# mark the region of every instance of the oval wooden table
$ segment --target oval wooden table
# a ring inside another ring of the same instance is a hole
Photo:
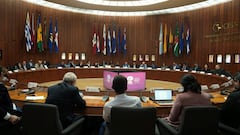
[[[70,68],[68,69],[52,69],[42,70],[30,71],[20,72],[9,74],[9,78],[13,78],[19,81],[19,85],[18,83],[19,89],[11,91],[9,91],[10,96],[17,105],[21,107],[27,102],[31,102],[44,103],[47,96],[47,88],[38,88],[33,96],[44,96],[44,99],[40,100],[26,100],[26,94],[21,92],[22,88],[24,88],[28,82],[34,82],[41,83],[53,81],[62,80],[63,75],[67,72],[73,72],[77,74],[78,78],[102,78],[104,70],[115,70],[111,68],[84,68],[76,69]],[[179,81],[184,74],[189,73],[194,75],[198,79],[201,84],[209,86],[212,84],[221,84],[228,81],[228,78],[222,77],[215,75],[210,75],[199,73],[188,72],[159,70],[148,70],[134,69],[137,71],[142,71],[146,72],[146,78],[148,79],[166,81],[179,83]],[[86,101],[87,105],[86,109],[82,111],[76,110],[77,113],[85,114],[91,116],[101,116],[102,114],[103,107],[105,103],[102,98],[106,93],[105,91],[97,92],[88,92],[82,91],[85,97],[83,97]],[[145,103],[142,103],[143,106],[152,106],[157,108],[157,116],[163,117],[168,115],[172,106],[170,105],[160,105],[150,100]],[[221,88],[219,89],[211,90],[207,90],[213,97],[211,100],[213,104],[217,105],[221,104],[226,101],[226,96],[221,95],[219,91]],[[153,96],[153,92],[152,94],[151,91],[147,91],[140,93],[143,95],[149,97]],[[140,96],[139,92],[128,92],[128,95]],[[111,100],[114,98],[114,92],[110,92]],[[131,70],[133,69],[128,69]]]

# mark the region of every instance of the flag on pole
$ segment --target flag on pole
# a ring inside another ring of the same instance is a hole
[[[52,52],[52,50],[53,46],[52,48],[53,42],[53,35],[52,24],[52,20],[50,20],[49,31],[48,43],[48,47],[51,54]]]
[[[107,52],[109,56],[112,52],[111,38],[110,26],[108,29],[108,34],[107,45],[107,49],[108,51]]]
[[[174,50],[172,49],[173,41],[173,36],[171,26],[170,28],[169,39],[168,44],[169,48],[169,52],[170,51]]]
[[[37,44],[39,52],[43,52],[43,43],[42,40],[43,42],[42,37],[42,28],[41,21],[41,17],[39,14],[37,24]]]
[[[58,35],[58,24],[56,19],[56,21],[55,24],[56,22],[55,27],[55,31],[54,42],[55,52],[57,53],[59,49]]]
[[[116,41],[116,31],[114,26],[112,33],[113,33],[112,36],[112,53],[115,54],[117,52],[116,47],[117,42]]]
[[[179,48],[179,54],[182,54],[184,47],[184,28],[182,23],[181,28],[180,34],[179,37],[180,35]]]
[[[97,44],[96,46],[97,42],[97,37],[95,29],[95,25],[94,24],[93,35],[92,43],[92,47],[93,51],[92,49],[94,55],[95,53],[96,55]]]
[[[160,28],[159,39],[159,55],[162,55],[163,53],[163,37],[162,24],[160,24]]]
[[[174,54],[177,58],[179,55],[179,32],[178,23],[176,23],[175,31],[174,40]]]
[[[46,17],[44,17],[43,26],[43,49],[46,50],[47,50],[47,44],[48,40],[47,31],[47,22]]]
[[[29,13],[28,11],[26,17],[25,31],[26,45],[26,49],[28,53],[31,49],[32,40],[31,39],[31,31],[30,20]]]
[[[190,52],[190,30],[188,26],[187,30],[186,39],[186,51],[188,55]]]
[[[163,51],[165,55],[167,52],[167,24],[165,24],[164,31],[164,40]]]
[[[107,48],[106,50],[107,45],[106,40],[106,26],[104,23],[103,30],[103,38],[102,51],[105,56],[107,53]]]
[[[100,45],[100,39],[99,28],[98,30],[97,37],[97,41],[96,45],[97,49],[97,53],[100,53],[101,52]]]
[[[31,24],[32,22],[31,28],[32,26],[31,31],[32,32],[31,35],[32,44],[31,44],[33,49],[36,50],[36,38],[35,33],[36,35],[35,27],[34,18],[35,20],[34,13],[32,13],[32,19]]]
[[[127,42],[125,41],[127,41],[126,28],[127,27],[124,27],[124,31],[123,35],[122,46],[124,57],[126,55],[127,51]]]
[[[118,35],[118,53],[121,53],[122,49],[121,48],[121,30],[119,26]]]

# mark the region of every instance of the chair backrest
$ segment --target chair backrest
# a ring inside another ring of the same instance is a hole
[[[181,124],[179,127],[179,134],[182,135],[217,135],[218,131],[219,113],[219,111],[217,107],[211,106],[190,106],[184,108],[181,118]]]
[[[110,135],[154,135],[155,133],[156,112],[156,108],[151,107],[137,108],[117,107],[113,107],[111,110],[111,118],[110,131]]]
[[[57,135],[61,134],[62,128],[62,126],[59,119],[59,115],[58,111],[57,106],[48,104],[28,103],[23,106],[23,129],[24,135]]]

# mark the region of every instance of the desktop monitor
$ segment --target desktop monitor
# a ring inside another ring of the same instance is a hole
[[[127,91],[134,91],[145,90],[146,86],[146,73],[144,72],[120,72],[119,75],[125,76],[127,78],[128,82]]]
[[[104,71],[103,75],[104,77],[103,78],[103,82],[104,88],[108,89],[109,90],[113,89],[112,88],[112,84],[114,77],[118,75],[118,73],[116,72],[108,71]]]

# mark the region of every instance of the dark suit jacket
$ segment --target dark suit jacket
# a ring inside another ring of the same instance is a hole
[[[13,105],[9,95],[8,92],[7,88],[5,87],[3,83],[0,82],[0,121],[4,121],[4,119],[3,119],[7,112],[11,113],[13,111],[12,107],[13,109]]]
[[[7,89],[1,81],[0,84],[0,131],[2,127],[6,128],[4,129],[9,128],[13,126],[9,121],[4,120],[4,118],[7,113],[7,112],[11,114],[18,115],[16,116],[21,116],[22,114],[22,113],[19,109],[18,111],[14,110],[13,109],[13,105],[12,100],[11,100]]]
[[[221,112],[221,121],[225,124],[230,126],[234,128],[238,128],[239,125],[240,127],[240,89],[233,91],[228,97],[224,104],[223,105],[221,109],[222,109]]]
[[[78,88],[71,85],[67,83],[63,82],[56,85],[52,86],[48,88],[48,96],[46,100],[46,103],[51,104],[53,104],[57,106],[59,111],[60,117],[63,127],[66,127],[72,123],[76,117],[73,112],[76,105],[79,109],[85,108],[86,104],[86,103],[81,97],[79,94],[79,92]]]

